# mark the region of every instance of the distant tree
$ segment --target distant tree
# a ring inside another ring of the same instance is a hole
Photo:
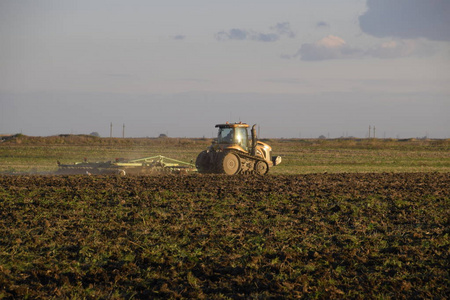
[[[100,134],[97,132],[91,132],[90,134],[91,136],[100,137]]]
[[[321,135],[317,138],[321,139],[325,139],[327,138],[323,135]]]
[[[165,134],[163,133],[159,135],[159,138],[165,138],[169,137]]]

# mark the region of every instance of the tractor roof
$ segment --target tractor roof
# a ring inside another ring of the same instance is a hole
[[[238,123],[228,123],[228,122],[224,124],[219,124],[215,125],[215,127],[224,128],[248,128],[249,126],[248,124],[240,122]]]

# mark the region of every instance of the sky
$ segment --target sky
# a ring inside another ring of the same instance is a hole
[[[108,137],[113,123],[113,136],[121,137],[124,123],[126,137],[155,137],[162,133],[172,137],[212,137],[217,133],[214,124],[239,121],[259,125],[261,137],[273,138],[368,137],[369,125],[379,138],[450,138],[450,0],[279,0],[275,1],[253,0],[119,0],[0,0],[0,134],[22,133],[33,136],[98,133]]]

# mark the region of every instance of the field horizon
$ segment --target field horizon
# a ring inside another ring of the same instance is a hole
[[[375,138],[367,139],[344,138],[342,139],[261,139],[273,148],[272,154],[281,156],[283,161],[280,165],[271,169],[269,173],[274,174],[339,173],[352,172],[374,173],[381,172],[450,172],[450,139],[379,139]],[[28,173],[41,174],[57,171],[57,160],[64,164],[69,164],[82,161],[85,157],[90,161],[107,161],[119,158],[133,159],[161,155],[187,162],[195,161],[198,154],[209,146],[214,139],[208,138],[104,138],[87,135],[62,135],[47,137],[32,137],[19,134],[3,139],[0,145],[0,174],[9,174]]]

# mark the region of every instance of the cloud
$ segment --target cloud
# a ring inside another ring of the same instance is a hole
[[[280,36],[274,33],[267,33],[269,34],[261,33],[255,33],[257,34],[253,34],[249,35],[250,39],[252,40],[266,42],[274,42],[278,40],[279,40]]]
[[[283,58],[295,58],[300,56],[301,60],[310,61],[314,61],[334,59],[354,58],[361,57],[363,53],[363,51],[357,48],[353,48],[347,45],[345,41],[341,37],[330,35],[314,43],[307,43],[303,44],[296,54],[292,56],[283,56]]]
[[[405,57],[414,56],[424,56],[431,55],[434,51],[430,46],[422,42],[417,41],[413,40],[398,40],[396,41],[392,41],[386,42],[371,48],[365,52],[367,55],[379,58],[385,59],[389,59]]]
[[[316,23],[316,28],[327,28],[331,26],[326,22],[322,21],[321,21],[320,21]]]
[[[239,29],[232,29],[227,32],[223,31],[217,33],[216,35],[216,39],[221,41],[230,40],[246,40],[248,35],[247,31]]]
[[[314,43],[304,43],[294,55],[282,55],[281,58],[290,59],[300,57],[301,60],[308,61],[316,61],[336,59],[359,59],[365,57],[374,57],[384,59],[389,59],[413,56],[425,56],[433,53],[433,49],[428,45],[420,41],[410,40],[394,40],[377,45],[368,49],[363,49],[350,46],[340,37],[329,35]]]
[[[276,31],[279,35],[285,35],[289,37],[289,38],[293,38],[295,37],[295,33],[292,30],[289,22],[284,22],[282,23],[277,23],[275,26],[271,27],[271,29]]]
[[[215,36],[217,40],[221,41],[236,40],[245,40],[265,42],[274,42],[279,40],[282,36],[286,36],[290,38],[295,38],[295,33],[291,30],[289,22],[285,22],[283,23],[278,23],[274,26],[270,28],[271,32],[265,33],[242,29],[234,28],[227,31],[222,31],[218,32]]]
[[[368,11],[359,17],[360,26],[362,31],[376,37],[392,37],[406,39],[426,38],[430,40],[445,41],[450,41],[450,0],[367,0]]]
[[[239,29],[232,29],[227,32],[223,31],[217,33],[216,35],[216,39],[221,41],[230,40],[245,40],[247,37],[247,31]]]
[[[175,40],[183,40],[187,37],[184,35],[176,35],[172,38]]]

